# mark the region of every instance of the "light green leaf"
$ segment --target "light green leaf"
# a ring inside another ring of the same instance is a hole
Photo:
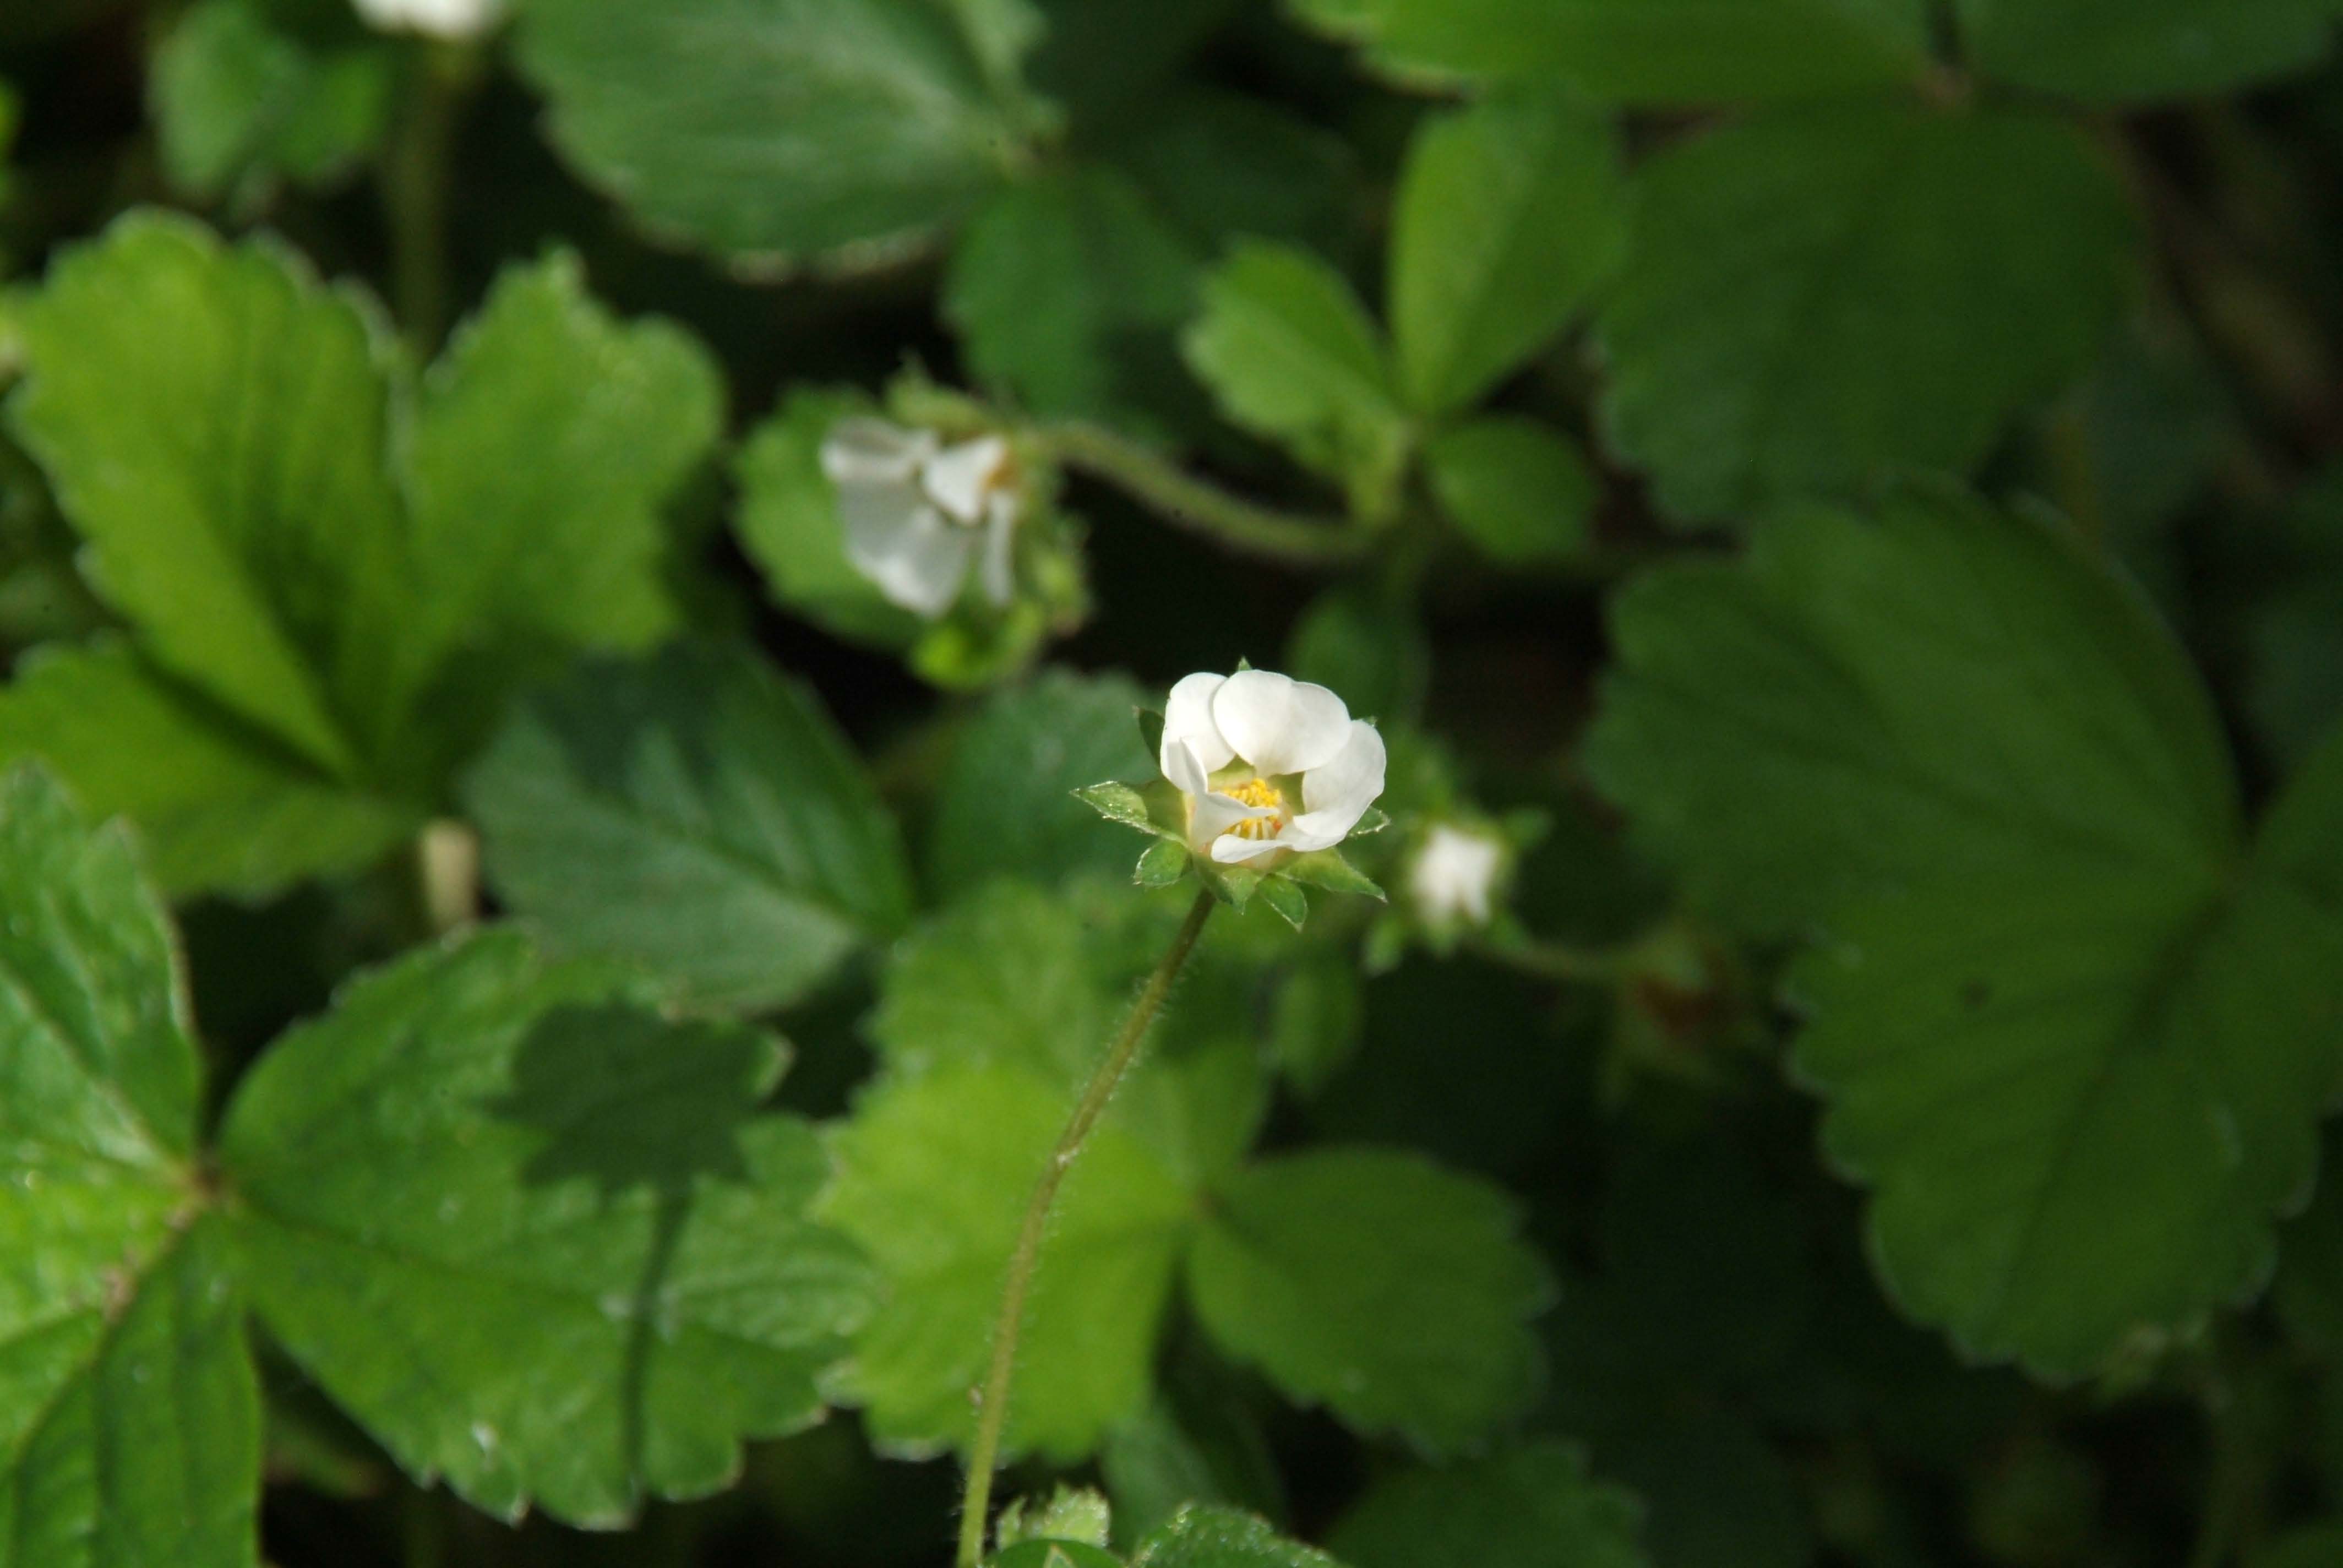
[[[809,261],[832,268],[874,265],[926,246],[993,189],[1024,143],[1036,110],[1012,80],[1015,30],[985,25],[977,7],[913,0],[775,0],[745,7],[732,0],[674,0],[650,7],[628,0],[533,0],[522,23],[521,65],[550,103],[552,139],[587,180],[611,195],[654,231],[699,242],[761,269]],[[994,19],[1024,6],[994,5]]]
[[[1355,1568],[1420,1568],[1432,1563],[1473,1563],[1477,1568],[1643,1568],[1648,1561],[1639,1543],[1643,1509],[1632,1493],[1590,1477],[1584,1454],[1565,1444],[1544,1441],[1450,1471],[1422,1469],[1398,1474],[1375,1484],[1342,1519],[1329,1538],[1330,1548]]]
[[[872,1436],[889,1449],[918,1453],[970,1442],[975,1416],[968,1394],[981,1380],[1008,1261],[1024,1208],[1064,1120],[1066,1101],[1027,1070],[1001,1063],[956,1060],[914,1078],[881,1080],[833,1139],[840,1171],[823,1213],[869,1250],[888,1286],[885,1298],[838,1378],[844,1397],[861,1404]],[[1108,1428],[1137,1412],[1151,1386],[1154,1344],[1192,1201],[1189,1190],[1140,1141],[1111,1122],[1097,1131],[1064,1184],[1029,1302],[1005,1446],[1071,1462],[1091,1452]]]
[[[1200,1505],[1186,1508],[1143,1541],[1132,1559],[1132,1568],[1342,1568],[1335,1560],[1316,1550],[1280,1536],[1267,1523],[1252,1515],[1224,1507]]]
[[[1171,338],[1192,311],[1198,264],[1186,241],[1126,176],[1104,166],[1081,166],[1005,188],[978,214],[958,243],[944,283],[941,310],[960,336],[975,376],[1039,414],[1097,417],[1161,405],[1165,380],[1180,374]]]
[[[1716,519],[1815,489],[1843,489],[1903,468],[1972,468],[2014,412],[2087,370],[2125,294],[2136,230],[2120,187],[2073,126],[2023,114],[1850,106],[1766,116],[1692,139],[1639,170],[1634,256],[1602,315],[1599,336],[1612,369],[1602,414],[1616,449],[1651,470],[1662,506],[1683,519]]]
[[[1256,1164],[1225,1185],[1190,1255],[1191,1290],[1201,1322],[1227,1353],[1258,1367],[1291,1398],[1322,1405],[1361,1432],[1397,1432],[1429,1453],[1467,1449],[1534,1397],[1541,1358],[1526,1322],[1550,1302],[1551,1282],[1539,1259],[1520,1241],[1513,1203],[1495,1189],[1406,1153],[1324,1148]]]
[[[65,513],[92,547],[87,568],[103,597],[139,628],[144,648],[162,666],[338,777],[360,764],[361,737],[393,705],[396,667],[414,601],[399,538],[398,505],[382,469],[385,397],[375,325],[350,297],[323,289],[290,255],[265,245],[226,248],[206,230],[177,218],[136,213],[61,260],[17,314],[28,375],[8,406],[15,430],[48,473]]]
[[[488,879],[511,908],[538,921],[555,950],[628,960],[678,982],[701,1001],[748,1009],[779,1006],[806,994],[868,940],[893,933],[909,916],[909,880],[896,829],[855,756],[810,694],[745,651],[682,643],[638,666],[595,664],[521,708],[467,780],[467,799],[482,829]]]
[[[1974,65],[1983,74],[2019,86],[2098,102],[2131,102],[2220,95],[2260,79],[2307,70],[2328,55],[2336,21],[2343,8],[2333,0],[1958,0],[1957,12]]]
[[[256,1401],[232,1290],[191,1167],[200,1088],[172,935],[118,826],[90,831],[45,774],[21,769],[0,777],[0,1561],[14,1568],[130,1568],[158,1562],[204,1568],[246,1568],[256,1554],[254,1515],[259,1465]]]
[[[1544,347],[1621,262],[1627,247],[1625,188],[1617,138],[1609,123],[1564,89],[1541,85],[1502,91],[1423,123],[1413,139],[1397,192],[1391,259],[1391,316],[1400,384],[1414,411],[1434,418],[1467,407]]]
[[[922,627],[918,618],[886,600],[875,584],[848,559],[834,488],[820,468],[820,447],[831,427],[842,417],[873,412],[868,397],[850,392],[800,388],[748,437],[738,457],[737,475],[741,492],[737,528],[741,541],[777,601],[838,636],[896,651],[917,640]]]
[[[941,783],[928,849],[931,881],[947,900],[1001,873],[1045,882],[1088,871],[1117,875],[1127,862],[1131,841],[1100,826],[1098,813],[1151,831],[1144,799],[1122,786],[1099,786],[1111,794],[1075,793],[1098,779],[1145,779],[1154,771],[1154,759],[1141,749],[1129,719],[1141,702],[1140,688],[1121,676],[1091,677],[1051,668],[1024,685],[996,693],[958,739]]]
[[[255,1305],[295,1359],[417,1478],[441,1477],[476,1506],[511,1519],[534,1502],[568,1523],[608,1528],[630,1518],[643,1496],[701,1496],[737,1474],[740,1440],[797,1430],[821,1414],[815,1382],[870,1310],[869,1271],[851,1247],[803,1217],[828,1169],[809,1128],[759,1111],[782,1065],[771,1038],[737,1027],[671,1022],[639,1006],[639,987],[604,968],[541,966],[516,933],[493,930],[460,946],[419,953],[351,985],[328,1015],[287,1034],[244,1082],[221,1143]]]
[[[1298,12],[1328,31],[1366,43],[1377,62],[1404,77],[1557,77],[1589,96],[1611,103],[1670,105],[1818,96],[1915,80],[1926,69],[1928,35],[1926,8],[1915,0],[1290,0]]]
[[[1507,567],[1571,562],[1584,553],[1598,487],[1582,455],[1566,438],[1539,422],[1513,416],[1491,416],[1458,427],[1435,437],[1425,451],[1429,477],[1443,513],[1490,560]]]
[[[436,668],[450,652],[462,655],[457,678],[474,700],[484,672],[513,683],[579,649],[640,650],[676,627],[679,614],[660,578],[669,535],[659,510],[693,467],[706,458],[723,427],[724,389],[710,354],[685,331],[661,320],[623,324],[588,297],[578,257],[559,251],[534,266],[509,267],[423,381],[407,449],[412,547],[423,595],[421,616],[404,633],[418,668]]]
[[[1388,505],[1411,439],[1378,331],[1343,277],[1318,256],[1291,246],[1245,240],[1204,280],[1202,311],[1182,339],[1189,364],[1212,389],[1231,421],[1285,445],[1299,461],[1346,485],[1355,508],[1370,515]]]
[[[278,28],[258,0],[206,0],[181,17],[156,49],[150,69],[150,103],[165,172],[177,189],[199,199],[260,196],[280,176],[314,184],[347,172],[376,149],[387,128],[395,83],[388,52],[357,37],[324,46]]]
[[[169,893],[217,890],[258,898],[314,872],[357,870],[379,858],[417,828],[420,815],[410,806],[345,787],[286,747],[164,673],[119,638],[106,636],[85,646],[44,648],[20,662],[0,697],[0,760],[37,758],[54,769],[96,815],[126,815],[137,824],[156,880]]]
[[[2060,1377],[2089,1373],[2122,1348],[2180,1332],[2267,1277],[2273,1215],[2298,1195],[2313,1164],[2315,1121],[2338,1070],[2332,1029],[2343,966],[2343,746],[2311,766],[2241,859],[2232,782],[2207,701],[2175,646],[2127,588],[2050,531],[1947,500],[1896,505],[1876,527],[1838,513],[1799,513],[1763,533],[1746,566],[1677,568],[1645,579],[1618,608],[1622,666],[1591,749],[1590,766],[1668,861],[1760,927],[1821,929],[1829,940],[1798,964],[1792,985],[1814,1020],[1797,1047],[1798,1070],[1830,1101],[1824,1140],[1837,1168],[1873,1187],[1872,1251],[1890,1292],[1911,1316],[1946,1329],[1967,1352]]]

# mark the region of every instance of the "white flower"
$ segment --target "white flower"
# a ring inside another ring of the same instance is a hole
[[[385,32],[413,32],[449,40],[468,40],[487,33],[500,18],[504,8],[503,0],[355,0],[356,7],[367,25]]]
[[[1486,925],[1491,916],[1493,893],[1505,859],[1505,846],[1492,835],[1439,823],[1427,834],[1410,868],[1409,889],[1426,921],[1438,925],[1462,920],[1474,926]]]
[[[1006,607],[1013,598],[1012,546],[1020,503],[1009,444],[995,434],[945,447],[932,431],[910,429],[871,417],[849,417],[832,427],[819,454],[823,472],[836,488],[847,557],[889,601],[926,618],[940,618],[959,598],[974,563],[985,596],[995,607]]]
[[[1159,761],[1163,775],[1189,799],[1189,846],[1222,864],[1237,864],[1282,853],[1329,849],[1342,841],[1384,788],[1386,748],[1373,725],[1352,719],[1341,699],[1326,689],[1269,671],[1243,670],[1226,678],[1203,672],[1184,677],[1171,690]]]

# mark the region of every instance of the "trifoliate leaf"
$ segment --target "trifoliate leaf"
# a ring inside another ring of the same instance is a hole
[[[287,253],[266,245],[230,248],[186,220],[140,213],[120,220],[99,240],[66,254],[17,314],[28,376],[9,404],[14,427],[47,472],[65,513],[90,546],[88,569],[102,596],[139,630],[143,648],[162,666],[335,777],[356,772],[369,728],[388,714],[414,600],[400,547],[397,500],[383,471],[385,396],[375,324],[349,297],[324,289]]]
[[[1917,0],[1747,0],[1724,6],[1677,0],[1291,0],[1299,14],[1330,32],[1367,44],[1373,59],[1403,77],[1559,78],[1586,95],[1606,102],[1670,105],[1818,96],[1914,80],[1926,69],[1928,35],[1926,10]]]
[[[1182,339],[1189,364],[1211,388],[1232,422],[1284,445],[1297,460],[1346,485],[1356,510],[1372,515],[1388,506],[1411,439],[1379,332],[1345,279],[1322,259],[1295,247],[1249,240],[1239,244],[1204,282],[1202,312]]]
[[[524,940],[508,930],[411,957],[353,983],[330,1013],[286,1035],[247,1078],[230,1110],[221,1145],[254,1303],[293,1357],[419,1480],[439,1475],[475,1505],[509,1519],[532,1503],[577,1525],[616,1526],[644,1497],[704,1495],[737,1474],[741,1439],[782,1434],[819,1418],[815,1380],[836,1361],[871,1305],[869,1270],[850,1244],[804,1218],[828,1166],[809,1128],[757,1110],[779,1074],[782,1055],[770,1037],[736,1027],[671,1022],[640,1006],[640,988],[607,968],[540,965]]]
[[[1167,383],[1182,381],[1172,337],[1192,311],[1198,260],[1187,241],[1127,177],[1107,167],[1085,166],[1008,187],[979,212],[955,247],[940,307],[961,338],[971,370],[1036,414],[1097,417],[1161,407]]]
[[[1580,452],[1558,432],[1536,421],[1512,416],[1492,416],[1463,424],[1435,437],[1426,448],[1427,474],[1444,516],[1490,560],[1503,566],[1549,565],[1571,561],[1584,554],[1598,485]]]
[[[1143,779],[1154,771],[1154,758],[1141,750],[1128,719],[1141,699],[1138,686],[1121,676],[1088,677],[1051,668],[1025,685],[993,695],[956,742],[940,787],[928,847],[930,880],[947,900],[1000,874],[1044,882],[1087,871],[1115,876],[1128,864],[1131,840],[1101,826],[1094,812],[1145,829],[1148,809],[1141,799],[1131,819],[1137,791],[1115,785],[1101,799],[1112,811],[1076,791],[1098,779]]]
[[[1329,1538],[1330,1548],[1353,1568],[1416,1568],[1433,1563],[1473,1563],[1477,1568],[1644,1568],[1648,1560],[1639,1543],[1643,1509],[1632,1493],[1590,1477],[1584,1454],[1564,1444],[1544,1441],[1451,1470],[1423,1469],[1401,1473],[1379,1483],[1344,1515]]]
[[[2332,1020],[2343,1008],[2343,869],[2333,849],[2343,797],[2343,745],[2311,764],[2244,855],[2230,772],[2207,699],[2173,643],[2129,590],[2049,528],[1944,498],[1899,501],[1875,525],[1838,512],[1803,511],[1764,531],[1745,565],[1675,568],[1639,583],[1616,612],[1622,664],[1590,748],[1590,767],[1653,846],[1716,902],[1758,928],[1825,932],[1792,982],[1814,1020],[1796,1050],[1799,1071],[1830,1101],[1825,1142],[1840,1170],[1873,1187],[1873,1255],[1899,1304],[1975,1354],[2061,1377],[2087,1373],[2141,1337],[2180,1332],[2267,1277],[2272,1215],[2297,1198],[2312,1167],[2314,1122],[2338,1072]]]
[[[1534,1396],[1541,1358],[1526,1322],[1550,1302],[1550,1282],[1540,1260],[1519,1241],[1513,1205],[1495,1189],[1406,1153],[1328,1148],[1260,1163],[1224,1185],[1189,1258],[1195,1311],[1218,1344],[1301,1402],[1322,1404],[1361,1432],[1397,1432],[1430,1453],[1466,1450]]]
[[[980,8],[1022,23],[1032,18],[1021,0],[958,6],[917,0],[784,0],[746,7],[723,0],[678,0],[650,7],[625,0],[542,0],[528,6],[518,44],[521,65],[550,103],[552,139],[588,181],[612,195],[654,232],[696,241],[759,268],[810,261],[830,268],[873,265],[927,245],[1000,184],[1031,129],[1036,108],[1013,77],[1021,26],[980,26]]]
[[[1427,120],[1416,133],[1398,189],[1391,262],[1391,317],[1400,386],[1415,412],[1434,418],[1467,407],[1543,348],[1617,266],[1626,249],[1626,206],[1620,151],[1611,125],[1566,90],[1543,85],[1503,90],[1459,110]]]
[[[1316,1550],[1280,1536],[1267,1523],[1252,1515],[1224,1507],[1198,1505],[1186,1508],[1143,1541],[1132,1559],[1132,1568],[1342,1568],[1335,1560]]]
[[[258,1406],[230,1278],[192,1168],[200,1078],[170,931],[119,827],[90,831],[45,774],[22,769],[0,777],[0,1561],[74,1568],[166,1562],[195,1568],[246,1568],[256,1557],[254,1512],[259,1469]]]
[[[1600,337],[1612,370],[1602,412],[1611,438],[1624,457],[1650,469],[1664,508],[1686,520],[1732,517],[1783,497],[1851,487],[1902,468],[1971,468],[2015,411],[2087,369],[2123,297],[2136,229],[2120,187],[2074,127],[2029,115],[1862,106],[1774,114],[1687,141],[1639,170],[1634,256],[1601,317]]]
[[[2114,5],[2104,0],[1958,0],[1957,12],[1973,64],[1980,73],[2016,85],[2103,103],[2216,95],[2265,78],[2308,69],[2327,55],[2341,7],[2333,0],[2227,0],[2213,5],[2199,0],[2131,0]]]
[[[482,829],[488,879],[509,906],[537,921],[556,950],[624,959],[672,980],[699,1000],[746,1009],[779,1006],[806,994],[868,940],[893,933],[909,916],[909,880],[897,830],[859,761],[811,694],[743,651],[687,642],[639,665],[592,664],[518,710],[468,778],[466,796]]]
[[[675,628],[679,614],[660,578],[669,540],[659,510],[692,467],[709,455],[724,424],[723,389],[711,357],[698,341],[669,322],[620,323],[588,297],[578,257],[559,251],[535,266],[508,268],[423,381],[407,451],[412,546],[423,588],[423,615],[404,634],[417,659],[435,665],[442,649],[462,649],[461,683],[475,687],[485,667],[508,681],[542,670],[548,658],[587,648],[638,651]]]
[[[840,1170],[823,1213],[870,1251],[885,1284],[885,1297],[838,1378],[842,1394],[861,1406],[873,1438],[889,1448],[920,1453],[970,1442],[975,1416],[969,1392],[981,1382],[1009,1259],[1023,1212],[1065,1120],[1067,1101],[1028,1070],[1002,1064],[955,1060],[912,1078],[880,1081],[833,1140]],[[1143,1143],[1112,1122],[1099,1128],[1066,1178],[1033,1282],[1009,1413],[1006,1449],[1071,1462],[1090,1453],[1108,1428],[1137,1412],[1150,1390],[1156,1337],[1193,1201],[1191,1192]]]
[[[347,788],[200,694],[166,674],[119,638],[106,636],[83,647],[47,647],[21,660],[0,697],[0,759],[38,759],[66,780],[94,814],[126,815],[137,823],[153,874],[166,893],[216,890],[258,897],[316,871],[355,871],[377,859],[415,829],[420,815],[412,806]]]

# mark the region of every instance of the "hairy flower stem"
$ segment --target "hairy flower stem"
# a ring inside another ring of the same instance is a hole
[[[1060,422],[1041,427],[1035,433],[1062,464],[1113,485],[1177,525],[1238,551],[1305,568],[1334,568],[1363,558],[1373,542],[1368,535],[1341,520],[1305,518],[1248,502],[1191,475],[1146,447],[1096,425]]]
[[[978,1423],[969,1460],[957,1559],[958,1568],[977,1568],[983,1557],[995,1468],[1003,1435],[1022,1320],[1046,1230],[1060,1188],[1121,1083],[1136,1060],[1151,1025],[1161,1012],[1172,987],[1192,951],[1216,900],[1207,890],[1200,891],[1174,940],[1143,986],[1099,1068],[1087,1084],[1033,1191],[1008,1266],[986,1376],[978,1397]]]

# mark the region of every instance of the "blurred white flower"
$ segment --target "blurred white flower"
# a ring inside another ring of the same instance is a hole
[[[481,36],[501,20],[505,0],[354,0],[357,11],[368,25],[381,31],[416,33],[458,42]]]
[[[945,447],[932,431],[910,429],[873,417],[850,417],[834,426],[820,446],[820,467],[836,489],[848,558],[893,604],[930,619],[941,617],[960,597],[973,563],[984,595],[996,608],[1008,606],[1013,596],[1012,547],[1021,502],[1009,444],[1000,436],[984,436]]]
[[[1494,836],[1443,824],[1433,826],[1417,852],[1409,871],[1409,890],[1424,920],[1434,925],[1462,922],[1476,926],[1485,925],[1491,918],[1493,895],[1505,859],[1505,846]]]
[[[1351,718],[1342,699],[1329,689],[1269,671],[1242,670],[1229,678],[1202,672],[1183,678],[1171,690],[1159,760],[1163,775],[1188,798],[1190,846],[1222,864],[1242,863],[1283,853],[1329,849],[1343,841],[1384,788],[1385,746],[1374,726]]]

